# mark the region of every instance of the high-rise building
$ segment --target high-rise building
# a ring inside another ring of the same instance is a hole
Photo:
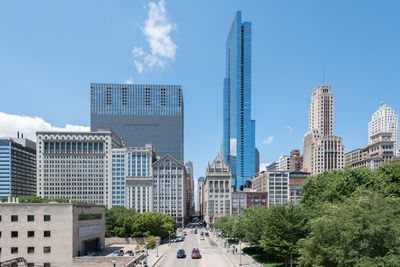
[[[341,169],[344,167],[344,148],[342,138],[334,135],[334,108],[333,95],[331,92],[331,86],[327,85],[318,86],[313,91],[309,108],[309,131],[304,135],[303,148],[303,168],[307,171],[314,175],[321,173],[326,170]]]
[[[280,204],[284,204],[288,202],[289,182],[289,171],[275,170],[277,171],[268,171],[267,189],[268,195],[268,206],[270,206]]]
[[[185,164],[187,175],[188,173],[187,188],[187,207],[188,205],[187,211],[189,212],[193,212],[194,210],[194,177],[193,162],[189,161]]]
[[[273,162],[269,164],[266,166],[266,170],[269,171],[279,170],[279,161],[275,161],[277,162]]]
[[[290,167],[290,157],[288,156],[280,156],[279,160],[278,169],[281,170],[285,171],[289,171]]]
[[[205,179],[205,177],[199,177],[197,180],[198,185],[197,188],[197,210],[201,216],[203,215],[202,206],[202,198],[203,200],[202,193],[202,186]]]
[[[295,150],[290,151],[290,171],[300,171],[303,167],[303,158],[300,154],[300,150],[297,149]]]
[[[255,174],[260,172],[260,156],[259,152],[257,148],[255,148]]]
[[[218,154],[213,163],[208,166],[206,173],[206,177],[203,183],[202,190],[202,197],[203,195],[202,203],[204,219],[205,222],[212,225],[217,217],[225,216],[230,214],[231,200],[231,180],[232,176],[229,168],[224,162],[221,156]]]
[[[180,227],[184,226],[186,214],[186,173],[185,166],[179,161],[169,155],[165,155],[152,164],[153,168],[153,212],[157,212],[170,215],[176,218],[177,222]]]
[[[223,157],[225,162],[231,169],[234,178],[232,184],[236,190],[255,174],[255,121],[251,119],[251,22],[241,22],[241,12],[238,11],[234,19],[228,36],[226,42],[226,73],[224,81],[223,99]]]
[[[267,191],[268,175],[268,171],[262,171],[261,173],[257,173],[254,177],[253,176],[251,181],[252,183],[252,190],[254,190],[257,192],[265,192]]]
[[[157,155],[162,156],[169,154],[183,163],[184,157],[184,133],[183,129],[184,121],[183,119],[184,115],[182,89],[180,85],[155,85],[133,84],[121,84],[91,83],[91,130],[95,131],[99,129],[110,129],[125,140],[127,146],[134,147],[142,147],[146,144],[151,144],[157,149]]]
[[[391,133],[392,135],[391,140],[394,141],[394,148],[398,154],[398,115],[394,114],[394,109],[390,107],[386,104],[382,103],[376,112],[372,115],[372,119],[368,124],[368,135],[369,139],[368,144],[374,143],[374,138],[377,134],[382,133]]]
[[[37,196],[52,199],[60,198],[97,204],[105,205],[110,208],[112,205],[112,149],[124,146],[122,140],[111,131],[88,132],[36,132],[37,156]]]
[[[0,138],[0,198],[11,196],[21,196],[36,195],[36,144],[28,139],[22,138]]]

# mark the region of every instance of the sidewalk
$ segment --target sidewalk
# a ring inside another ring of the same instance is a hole
[[[224,246],[225,242],[227,243],[223,237],[222,240],[222,247],[221,244],[221,239],[218,238],[213,235],[210,235],[210,237],[217,245],[229,259],[231,262],[233,266],[239,266],[240,262],[241,262],[241,266],[254,267],[259,267],[264,265],[256,263],[250,256],[249,256],[245,254],[240,255],[239,246],[240,245],[237,245],[238,253],[232,254],[232,245],[228,248]],[[242,248],[244,247],[243,245]]]
[[[157,248],[151,249],[152,250],[147,250],[148,254],[147,261],[148,266],[151,267],[155,265],[167,252],[172,245],[173,243],[169,244],[162,244],[158,246],[158,258],[157,255]]]

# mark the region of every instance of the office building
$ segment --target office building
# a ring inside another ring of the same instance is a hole
[[[36,195],[36,144],[30,140],[17,137],[19,138],[0,138],[0,198],[11,196],[21,196]]]
[[[203,209],[204,221],[209,225],[213,225],[215,221],[218,217],[224,216],[230,214],[231,200],[231,183],[232,175],[228,166],[224,162],[221,156],[218,154],[213,163],[208,165],[206,172],[206,176],[202,186],[203,204],[202,203]]]
[[[386,104],[382,103],[376,112],[372,115],[372,119],[368,124],[368,135],[369,139],[368,144],[372,144],[377,140],[374,140],[377,134],[384,133],[391,133],[391,139],[394,143],[394,148],[396,151],[396,155],[398,152],[398,115],[394,114],[394,109],[390,107]]]
[[[268,205],[268,193],[266,192],[259,192],[243,191],[241,192],[232,192],[232,200],[231,215],[237,215],[243,212],[244,209],[254,207],[267,207]]]
[[[296,203],[300,201],[301,197],[301,192],[302,186],[306,179],[306,178],[310,176],[310,173],[306,172],[298,171],[294,171],[289,173],[289,198],[288,200],[294,203]]]
[[[269,164],[266,166],[266,170],[269,171],[279,170],[279,161],[275,161],[277,162],[273,162]]]
[[[5,266],[21,266],[16,262],[20,261],[26,266],[43,266],[47,267],[56,266],[81,266],[74,263],[74,257],[81,256],[88,252],[93,252],[104,248],[105,244],[105,207],[102,205],[89,205],[66,203],[19,203],[15,202],[0,203],[1,245],[0,262]],[[7,261],[11,265],[6,265]]]
[[[260,156],[259,152],[257,148],[255,148],[255,174],[260,172]]]
[[[239,10],[236,14],[226,41],[226,72],[224,81],[223,100],[223,158],[225,162],[230,168],[234,178],[232,182],[233,187],[237,190],[248,180],[255,174],[255,121],[251,119],[251,30],[251,22],[241,22],[241,13]]]
[[[186,171],[188,176],[187,181],[187,210],[189,214],[187,215],[189,215],[194,212],[194,177],[193,162],[190,161],[185,163]]]
[[[253,176],[251,181],[252,183],[252,190],[253,190],[257,192],[267,192],[268,175],[268,171],[262,171],[261,173],[257,173],[254,177]]]
[[[96,131],[99,129],[110,129],[125,140],[127,146],[132,147],[142,147],[146,144],[152,144],[157,150],[157,155],[162,156],[168,154],[182,162],[184,158],[184,133],[183,129],[184,121],[183,119],[184,115],[182,89],[180,85],[155,85],[133,84],[121,84],[91,83],[91,130]]]
[[[169,155],[165,155],[152,164],[153,170],[153,212],[157,212],[170,215],[176,218],[177,222],[180,227],[184,226],[186,214],[186,173],[185,166],[179,161]]]
[[[37,196],[44,198],[56,199],[60,198],[97,204],[105,205],[110,208],[112,205],[112,167],[112,149],[124,146],[122,140],[111,131],[88,132],[37,132],[36,138],[37,150]]]
[[[205,179],[205,177],[200,177],[196,180],[198,181],[197,194],[197,212],[198,210],[202,218],[203,213],[202,206],[202,200],[203,199],[202,192],[202,186]]]
[[[305,171],[309,172],[313,175],[316,175],[326,170],[339,169],[343,169],[344,165],[344,146],[342,140],[342,138],[334,135],[334,107],[333,96],[330,85],[323,85],[314,89],[311,98],[311,102],[309,108],[309,131],[304,135],[303,148],[303,167]]]
[[[295,150],[290,151],[290,169],[289,169],[291,172],[296,171],[300,171],[303,167],[303,158],[300,154],[300,150],[297,149]]]
[[[395,158],[396,154],[396,150],[395,143],[392,132],[380,132],[370,137],[370,144],[367,145],[349,152],[345,154],[345,165],[350,166],[354,169],[361,168],[369,168],[374,170],[380,167],[383,163],[388,162]]]
[[[284,204],[288,202],[288,194],[289,188],[288,190],[289,180],[289,171],[285,171],[278,170],[274,171],[268,171],[268,181],[267,185],[268,193],[268,205],[271,206],[273,205]]]
[[[278,161],[279,165],[278,163],[278,169],[281,170],[285,171],[289,171],[290,167],[290,157],[288,156],[280,156],[279,160]]]

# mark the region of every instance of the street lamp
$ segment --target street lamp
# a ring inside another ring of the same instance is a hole
[[[112,261],[113,265],[113,267],[116,267],[116,262],[115,257]]]
[[[239,252],[240,262],[239,266],[242,266],[241,257],[241,253],[242,255],[241,250],[241,241],[239,241]]]

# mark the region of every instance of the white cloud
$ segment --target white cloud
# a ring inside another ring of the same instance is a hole
[[[158,3],[150,2],[147,7],[148,9],[148,16],[141,29],[149,46],[149,52],[144,50],[142,47],[134,47],[132,51],[134,58],[134,63],[139,73],[142,73],[146,68],[151,69],[155,67],[159,67],[164,68],[168,60],[174,60],[176,52],[177,46],[172,39],[170,35],[170,32],[176,29],[176,25],[170,22],[167,17],[167,11],[165,5],[165,0],[159,0]]]
[[[268,165],[270,164],[267,163],[261,163],[260,166],[260,171],[259,169],[260,172],[265,171],[266,171],[267,164]]]
[[[129,79],[124,81],[124,84],[133,84],[134,82],[132,78]]]
[[[36,131],[90,131],[90,127],[86,126],[83,126],[67,124],[63,127],[56,127],[47,122],[43,118],[37,117],[33,117],[22,115],[17,115],[0,112],[0,137],[17,137],[17,132],[23,133],[25,138],[30,139],[34,141],[36,140]]]
[[[293,128],[289,125],[288,125],[284,128],[288,129],[288,130],[290,133],[293,132]]]
[[[266,139],[264,139],[262,143],[265,145],[270,144],[273,142],[274,138],[273,136],[271,136],[267,137]]]

